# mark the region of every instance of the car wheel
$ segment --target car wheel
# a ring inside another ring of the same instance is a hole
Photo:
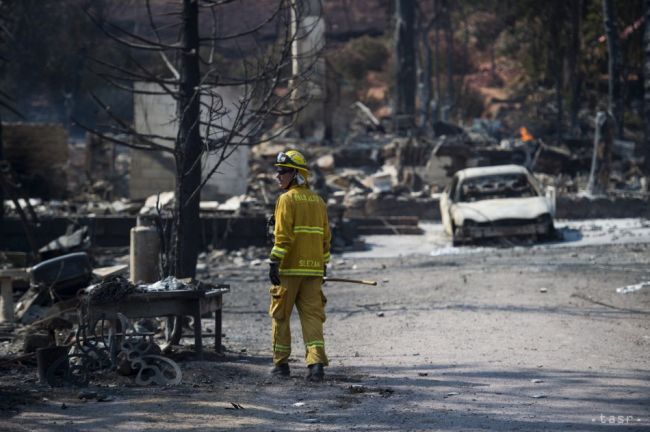
[[[553,224],[551,223],[548,228],[547,233],[538,235],[538,240],[543,242],[552,241],[556,239],[557,237],[557,233],[555,229]]]

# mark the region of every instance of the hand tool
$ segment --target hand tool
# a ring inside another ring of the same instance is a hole
[[[323,280],[325,282],[337,282],[354,283],[359,284],[377,286],[377,281],[350,279],[344,278],[324,277]]]

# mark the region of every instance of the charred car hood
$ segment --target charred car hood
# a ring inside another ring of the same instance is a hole
[[[547,201],[545,197],[530,197],[526,198],[517,198],[485,200],[474,202],[460,203],[456,203],[451,206],[451,214],[456,225],[461,225],[465,220],[470,219],[479,223],[505,219],[534,219],[546,213],[550,213],[550,209]]]

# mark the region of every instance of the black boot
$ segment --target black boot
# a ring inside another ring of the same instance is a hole
[[[288,363],[275,364],[270,373],[271,373],[272,376],[286,378],[290,377],[290,368]]]
[[[316,364],[308,365],[309,370],[306,379],[307,381],[318,382],[323,381],[324,375],[323,363],[318,363]]]

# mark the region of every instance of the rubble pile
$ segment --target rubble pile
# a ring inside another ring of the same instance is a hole
[[[303,152],[311,164],[311,185],[327,201],[331,217],[335,224],[343,219],[410,216],[422,219],[440,219],[437,207],[437,195],[449,181],[449,177],[457,170],[473,166],[484,166],[514,163],[525,166],[542,177],[543,185],[554,186],[559,194],[577,194],[586,187],[594,146],[590,139],[567,139],[560,145],[551,145],[535,137],[522,126],[519,136],[506,137],[499,121],[476,120],[470,127],[463,128],[450,123],[436,122],[431,135],[403,138],[370,128],[365,131],[353,131],[342,145],[334,146],[308,144],[289,137],[280,138],[253,147],[251,153],[251,177],[246,197],[240,200],[258,204],[269,212],[279,193],[271,166],[277,153],[288,148],[296,148]],[[647,185],[639,169],[640,161],[634,157],[634,143],[614,140],[612,170],[612,196],[623,196],[647,193]]]
[[[593,152],[593,144],[590,138],[572,138],[553,145],[533,136],[525,127],[521,127],[518,136],[507,136],[500,121],[477,119],[472,125],[465,127],[439,121],[434,124],[431,133],[406,138],[393,135],[378,127],[379,121],[366,113],[340,144],[324,145],[285,135],[251,147],[246,193],[225,198],[221,201],[201,201],[200,210],[204,216],[269,216],[279,192],[272,166],[277,153],[292,147],[302,151],[310,162],[311,186],[327,201],[334,224],[350,218],[402,216],[437,219],[436,193],[440,192],[454,172],[467,167],[514,163],[526,166],[542,178],[545,184],[554,186],[559,194],[575,194],[585,189]],[[174,205],[173,191],[163,191],[144,200],[132,200],[118,197],[110,181],[97,175],[65,200],[28,199],[38,217],[113,216],[133,216],[145,214],[170,215]],[[647,182],[639,169],[640,161],[635,155],[634,142],[614,140],[611,181],[614,195],[647,193]],[[98,156],[83,165],[96,167],[95,172],[116,173],[128,165],[126,153],[104,148],[107,144],[87,139],[86,147],[99,150],[88,154]],[[119,167],[102,165],[100,156],[111,152],[120,157]],[[17,209],[13,201],[5,201],[5,213],[16,217]],[[18,199],[23,209],[27,203]]]
[[[221,295],[230,291],[229,285],[198,281],[192,278],[180,279],[170,276],[151,283],[133,283],[122,274],[128,267],[124,265],[91,269],[89,256],[81,251],[46,260],[30,268],[1,268],[4,277],[23,277],[29,280],[26,291],[14,290],[11,297],[19,299],[14,314],[6,315],[0,331],[0,358],[6,364],[36,360],[39,382],[55,387],[64,386],[87,386],[90,379],[97,380],[107,377],[99,370],[109,370],[133,377],[136,385],[173,385],[181,383],[181,371],[177,364],[162,354],[161,341],[166,343],[164,350],[180,343],[180,339],[173,339],[176,330],[190,322],[186,317],[172,325],[164,335],[161,331],[160,322],[153,319],[200,308],[208,313],[214,312],[222,307]],[[202,356],[201,340],[195,331],[194,349],[197,356]],[[220,315],[215,315],[216,325],[221,325]],[[116,256],[102,261],[115,263]],[[221,348],[220,339],[215,339],[216,346]]]
[[[168,276],[156,282],[149,284],[140,283],[134,284],[126,278],[120,275],[116,275],[105,279],[98,283],[87,287],[81,291],[80,298],[86,303],[91,305],[115,302],[123,299],[129,295],[135,293],[144,293],[201,289],[202,284],[186,279],[178,279],[172,276]]]
[[[227,269],[250,267],[259,267],[268,259],[269,251],[269,247],[259,247],[251,246],[249,247],[230,251],[223,249],[216,249],[200,253],[198,258],[197,271],[198,274],[209,274],[213,277],[222,278],[223,275],[214,272],[220,269]]]
[[[335,224],[345,218],[388,216],[380,206],[366,205],[385,199],[394,201],[401,196],[406,204],[418,198],[433,204],[433,200],[430,195],[431,185],[422,179],[422,175],[419,171],[426,169],[426,162],[430,158],[432,147],[428,144],[420,145],[418,140],[397,138],[386,135],[360,135],[358,141],[348,141],[344,146],[336,147],[311,145],[305,148],[295,141],[266,143],[253,147],[251,167],[255,180],[250,183],[248,194],[258,202],[273,203],[280,193],[273,177],[271,167],[277,152],[283,149],[295,147],[302,151],[311,163],[310,168],[312,174],[310,181],[313,188],[327,201],[331,218]],[[407,207],[396,215],[424,216],[421,211]]]
[[[121,276],[117,276],[103,281],[97,284],[89,286],[83,290],[84,294],[82,298],[85,302],[91,305],[114,302],[118,301],[126,297],[136,291],[136,287],[127,279]]]

